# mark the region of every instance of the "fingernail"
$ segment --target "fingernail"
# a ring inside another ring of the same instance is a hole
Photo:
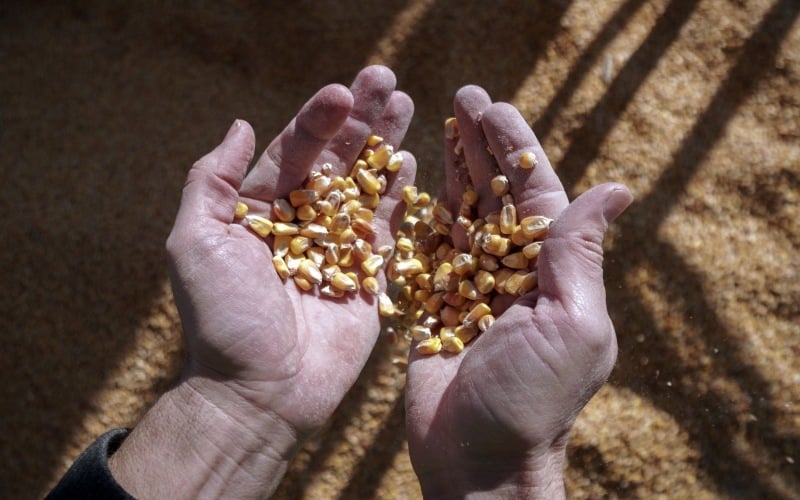
[[[630,205],[633,200],[633,196],[627,188],[621,187],[617,187],[610,191],[605,201],[603,209],[603,215],[608,223],[612,222]]]

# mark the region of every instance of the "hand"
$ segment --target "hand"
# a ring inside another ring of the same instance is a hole
[[[196,468],[168,474],[191,496],[224,492],[227,497],[265,496],[275,489],[292,455],[305,438],[323,425],[357,378],[380,332],[376,299],[365,292],[341,299],[320,298],[318,292],[301,292],[292,280],[284,283],[273,268],[271,250],[263,239],[234,219],[234,208],[240,199],[250,207],[250,213],[270,217],[272,203],[302,185],[311,170],[330,162],[336,174],[347,175],[371,133],[378,135],[397,149],[411,120],[414,105],[406,95],[395,90],[395,77],[387,68],[369,67],[362,71],[350,88],[330,84],[312,97],[245,176],[254,151],[254,133],[246,122],[236,121],[219,147],[197,162],[188,175],[178,216],[167,244],[174,293],[186,335],[188,358],[180,386],[156,405],[159,419],[150,414],[140,423],[111,462],[115,477],[132,490],[137,487],[124,479],[146,478],[145,488],[153,488],[153,478],[141,473],[142,460],[159,464],[153,450],[160,447],[179,460],[198,458]],[[413,157],[404,153],[404,166],[390,180],[375,215],[376,239],[373,245],[391,244],[390,223],[403,216],[397,208],[403,184],[413,182],[415,165]],[[185,439],[194,443],[174,443],[165,427],[170,420],[183,433],[187,425],[197,427]],[[132,465],[126,448],[142,452]],[[199,486],[180,473],[198,476]],[[174,496],[177,484],[164,486]],[[158,497],[160,491],[140,490]]]
[[[407,423],[411,458],[426,497],[462,497],[467,494],[554,498],[564,495],[562,474],[567,436],[578,413],[608,377],[615,361],[617,350],[615,332],[607,312],[602,269],[602,239],[607,227],[633,200],[627,188],[618,184],[603,184],[583,194],[571,204],[528,124],[511,105],[492,102],[484,90],[472,86],[461,89],[455,97],[455,111],[470,177],[480,196],[479,217],[501,208],[488,183],[498,170],[509,178],[519,217],[542,215],[555,219],[538,259],[539,288],[508,304],[498,300],[494,307],[505,309],[492,327],[456,355],[424,357],[412,351],[407,377]],[[446,188],[444,199],[456,214],[465,181],[450,140],[446,145]],[[540,161],[534,170],[523,170],[515,166],[521,152],[533,151]],[[464,248],[464,235],[454,234],[455,244]]]

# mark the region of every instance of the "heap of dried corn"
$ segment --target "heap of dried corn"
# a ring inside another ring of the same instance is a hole
[[[530,216],[519,220],[507,177],[499,174],[491,181],[492,193],[502,201],[502,209],[482,217],[477,216],[478,195],[470,183],[466,185],[456,218],[443,203],[432,202],[428,193],[418,193],[416,186],[408,186],[402,190],[407,212],[397,236],[394,254],[387,267],[387,276],[398,288],[393,310],[383,313],[395,318],[394,327],[401,333],[417,342],[417,351],[423,354],[435,354],[444,351],[458,353],[481,332],[485,332],[495,320],[491,305],[496,295],[518,296],[537,288],[537,273],[532,269],[552,220],[542,216]],[[456,140],[455,153],[462,156],[463,150],[458,134],[457,122],[452,117],[444,124],[447,138]],[[468,247],[463,249],[454,248],[451,236],[454,224],[463,226],[468,240]],[[537,163],[534,153],[522,153],[519,159],[519,168],[532,169]]]

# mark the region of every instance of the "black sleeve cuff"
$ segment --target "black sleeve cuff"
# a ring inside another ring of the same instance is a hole
[[[115,429],[104,434],[82,453],[55,487],[47,496],[47,500],[89,498],[118,499],[134,499],[114,479],[108,466],[108,459],[118,448],[130,431],[125,429]]]

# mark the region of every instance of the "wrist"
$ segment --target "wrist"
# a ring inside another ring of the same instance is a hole
[[[421,472],[418,476],[423,494],[426,499],[471,498],[469,499],[488,498],[560,499],[565,498],[563,471],[566,459],[564,446],[543,451],[532,452],[522,459],[506,457],[474,457],[467,459],[452,459],[450,463],[439,468]]]
[[[266,497],[277,487],[301,441],[289,424],[276,415],[265,411],[258,414],[228,386],[212,380],[190,377],[162,396],[111,458],[108,465],[119,484],[136,497],[218,497],[255,498]]]

